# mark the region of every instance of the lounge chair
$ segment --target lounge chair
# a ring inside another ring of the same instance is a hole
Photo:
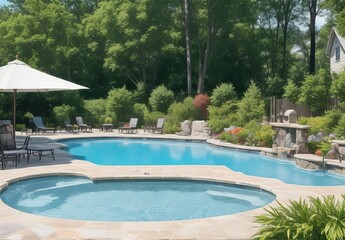
[[[55,134],[56,130],[56,127],[45,127],[43,123],[42,117],[38,116],[35,116],[34,118],[33,116],[34,131],[35,132],[38,134],[41,132],[44,133],[50,131],[54,132]]]
[[[145,131],[151,132],[153,133],[157,132],[158,133],[163,133],[163,128],[165,120],[164,118],[159,118],[157,121],[156,125],[154,126],[147,126],[145,127]]]
[[[130,132],[133,133],[135,129],[137,133],[138,132],[137,129],[138,118],[131,118],[129,123],[124,124],[123,126],[119,126],[118,131],[121,132],[126,131],[128,133]]]
[[[20,157],[23,156],[27,155],[27,160],[28,158],[28,152],[27,148],[29,143],[30,137],[31,136],[27,136],[22,147],[17,147],[15,139],[15,137],[13,134],[13,126],[11,125],[2,125],[4,126],[0,126],[0,150],[2,166],[2,169],[4,169],[8,159],[12,159],[13,162],[15,162],[16,166],[20,163]]]
[[[78,127],[78,131],[88,131],[92,132],[92,127],[84,123],[83,118],[81,116],[77,116],[76,119],[76,120]]]
[[[71,124],[69,119],[68,119],[64,121],[64,124],[65,132],[70,132],[74,133],[75,127],[75,126]]]

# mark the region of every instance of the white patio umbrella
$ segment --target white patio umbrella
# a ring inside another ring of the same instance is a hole
[[[58,91],[71,90],[88,89],[88,88],[62,79],[48,74],[37,70],[32,68],[28,65],[23,62],[18,60],[12,61],[7,63],[9,64],[0,67],[0,92],[13,92],[13,120],[14,130],[15,132],[16,114],[16,92],[41,92]]]

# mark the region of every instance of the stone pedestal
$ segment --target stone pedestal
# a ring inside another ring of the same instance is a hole
[[[270,125],[272,126],[276,133],[274,137],[274,142],[278,148],[279,147],[291,148],[295,149],[296,153],[308,153],[308,131],[310,127],[310,126],[305,125],[301,125],[294,123],[283,123],[271,122]],[[283,143],[284,141],[284,145],[279,145]],[[284,134],[285,138],[284,140],[283,136]]]

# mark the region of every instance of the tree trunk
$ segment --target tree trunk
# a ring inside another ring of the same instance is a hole
[[[315,73],[315,56],[316,46],[315,29],[315,25],[317,13],[317,0],[310,0],[309,2],[310,22],[309,28],[310,30],[310,49],[309,68],[309,74],[314,75]]]
[[[185,33],[186,49],[186,53],[187,73],[187,92],[188,96],[191,96],[192,94],[192,84],[191,59],[190,44],[191,46],[190,31],[190,12],[189,1],[191,0],[184,0],[184,15]]]
[[[208,23],[207,36],[205,52],[203,55],[203,59],[201,54],[199,57],[200,61],[199,70],[198,84],[197,89],[197,93],[199,94],[203,92],[205,79],[208,65],[208,62],[210,54],[211,43],[213,27],[214,16],[213,1],[209,1],[208,4]],[[198,51],[201,53],[202,55],[202,51]]]

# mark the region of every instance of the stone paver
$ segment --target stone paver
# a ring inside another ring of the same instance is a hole
[[[33,215],[15,210],[0,202],[0,239],[53,239],[94,239],[149,240],[162,239],[181,240],[198,239],[202,240],[223,239],[250,239],[257,229],[258,225],[253,221],[256,216],[265,212],[262,208],[242,213],[217,217],[201,219],[177,221],[151,222],[99,222],[57,219]],[[345,193],[345,186],[318,187],[287,184],[275,179],[271,179],[249,176],[231,170],[224,166],[98,166],[88,162],[74,159],[66,152],[61,149],[55,149],[55,162],[50,158],[43,158],[40,162],[37,157],[32,157],[28,166],[24,160],[17,169],[9,163],[8,169],[0,172],[0,188],[4,187],[10,182],[27,177],[57,174],[72,174],[88,176],[93,179],[154,178],[180,178],[210,180],[242,184],[259,187],[270,191],[276,195],[278,201],[285,203],[292,199],[305,198],[309,196],[321,196],[327,194],[334,194],[338,196]],[[80,137],[125,137],[179,139],[185,139],[198,141],[207,139],[178,136],[165,134],[153,134],[140,132],[136,134],[120,134],[116,132],[99,132],[95,129],[94,133],[83,133],[73,134],[67,133],[49,134],[32,137],[32,144],[54,144],[58,147],[52,140]],[[216,144],[227,145],[213,139],[209,142]],[[25,137],[17,133],[19,139]],[[272,206],[277,205],[273,201]]]

